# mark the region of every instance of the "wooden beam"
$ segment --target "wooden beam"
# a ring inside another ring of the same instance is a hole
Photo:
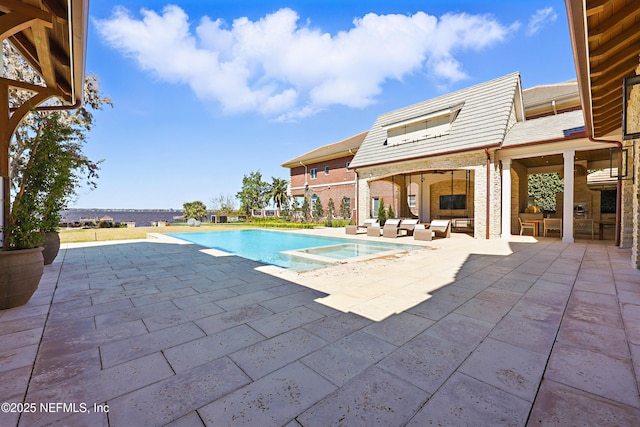
[[[629,24],[633,26],[636,17],[640,16],[640,10],[635,1],[633,1],[607,18],[603,20],[594,28],[589,29],[589,33],[588,40],[591,41],[597,40],[603,36],[617,30],[619,28]]]
[[[60,2],[53,0],[42,0],[42,2],[56,17],[58,21],[67,22],[68,20],[68,16],[66,8],[62,6]]]
[[[0,12],[3,12],[8,15],[15,13],[22,15],[25,15],[33,19],[42,21],[44,26],[46,22],[49,29],[53,27],[53,15],[50,13],[45,11],[40,8],[29,5],[17,0],[0,0]]]
[[[603,44],[602,44],[591,52],[590,57],[591,63],[611,57],[619,51],[628,48],[632,48],[634,44],[640,37],[640,25],[636,25],[628,28],[614,38]]]
[[[611,0],[592,0],[587,6],[586,13],[587,17],[595,15],[595,14],[603,12],[605,8],[605,5]]]
[[[594,118],[601,119],[611,115],[615,115],[621,117],[622,115],[622,98],[621,96],[617,99],[615,99],[608,103],[603,105],[599,104],[598,107],[594,106]]]
[[[35,25],[50,25],[51,29],[52,24],[35,17],[16,12],[8,13],[0,16],[0,36],[2,40],[6,39],[13,35],[31,27]]]
[[[598,91],[605,88],[618,85],[619,90],[621,91],[622,86],[624,78],[635,75],[634,71],[635,67],[631,66],[633,67],[627,68],[620,67],[612,72],[613,73],[608,73],[599,77],[591,79],[591,85],[592,91]]]
[[[638,65],[638,58],[640,50],[628,49],[630,50],[623,50],[607,59],[607,61],[602,61],[598,64],[591,67],[591,78],[599,77],[614,70],[615,68],[619,67],[628,68],[632,64]]]

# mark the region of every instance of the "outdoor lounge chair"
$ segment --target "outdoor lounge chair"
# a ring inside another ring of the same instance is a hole
[[[543,220],[544,228],[544,237],[547,237],[547,232],[550,231],[558,231],[561,237],[562,237],[562,220],[560,219],[556,219],[546,218]]]
[[[449,238],[451,237],[451,220],[433,220],[430,224],[429,228],[436,237],[437,233],[441,233],[442,237]]]
[[[415,240],[426,241],[430,241],[432,240],[432,236],[433,234],[431,230],[426,228],[424,224],[416,224],[413,231],[413,235]]]
[[[400,230],[405,232],[407,236],[412,236],[415,228],[418,223],[419,220],[416,218],[411,218],[407,219],[402,219],[401,223],[399,227]]]
[[[360,232],[367,232],[368,228],[372,226],[376,226],[378,223],[378,219],[374,218],[365,219],[365,220],[362,226],[352,225],[346,225],[345,230],[346,234],[355,235],[359,233]]]
[[[383,230],[383,237],[394,238],[398,237],[401,232],[400,226],[401,224],[401,219],[387,219],[384,225]]]

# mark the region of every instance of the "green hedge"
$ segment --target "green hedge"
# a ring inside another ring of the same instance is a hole
[[[350,222],[349,220],[337,219],[333,219],[332,222],[331,227],[335,228],[340,227],[345,227],[345,226],[350,224]],[[329,221],[327,220],[324,221],[324,226],[328,227],[329,225]]]

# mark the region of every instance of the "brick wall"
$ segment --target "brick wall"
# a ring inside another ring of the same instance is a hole
[[[313,163],[306,165],[306,177],[305,175],[305,166],[299,166],[295,167],[290,170],[290,180],[292,189],[298,189],[304,186],[306,181],[310,187],[336,184],[349,182],[353,183],[355,179],[355,171],[352,169],[347,170],[346,164],[352,160],[353,156],[347,156],[326,161]],[[312,168],[317,170],[317,178],[313,179],[310,176]],[[329,173],[325,174],[325,167],[329,167]]]

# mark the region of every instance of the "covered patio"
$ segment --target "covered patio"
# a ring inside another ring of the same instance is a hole
[[[428,223],[435,219],[451,219],[453,227],[459,231],[467,231],[473,233],[475,212],[474,195],[474,170],[466,169],[426,169],[417,171],[410,171],[380,178],[369,182],[372,212],[376,213],[376,202],[383,198],[386,205],[391,205],[398,218],[418,218],[421,223]],[[378,182],[384,182],[393,185],[389,186],[379,186]],[[389,192],[388,188],[393,188],[393,192]]]

